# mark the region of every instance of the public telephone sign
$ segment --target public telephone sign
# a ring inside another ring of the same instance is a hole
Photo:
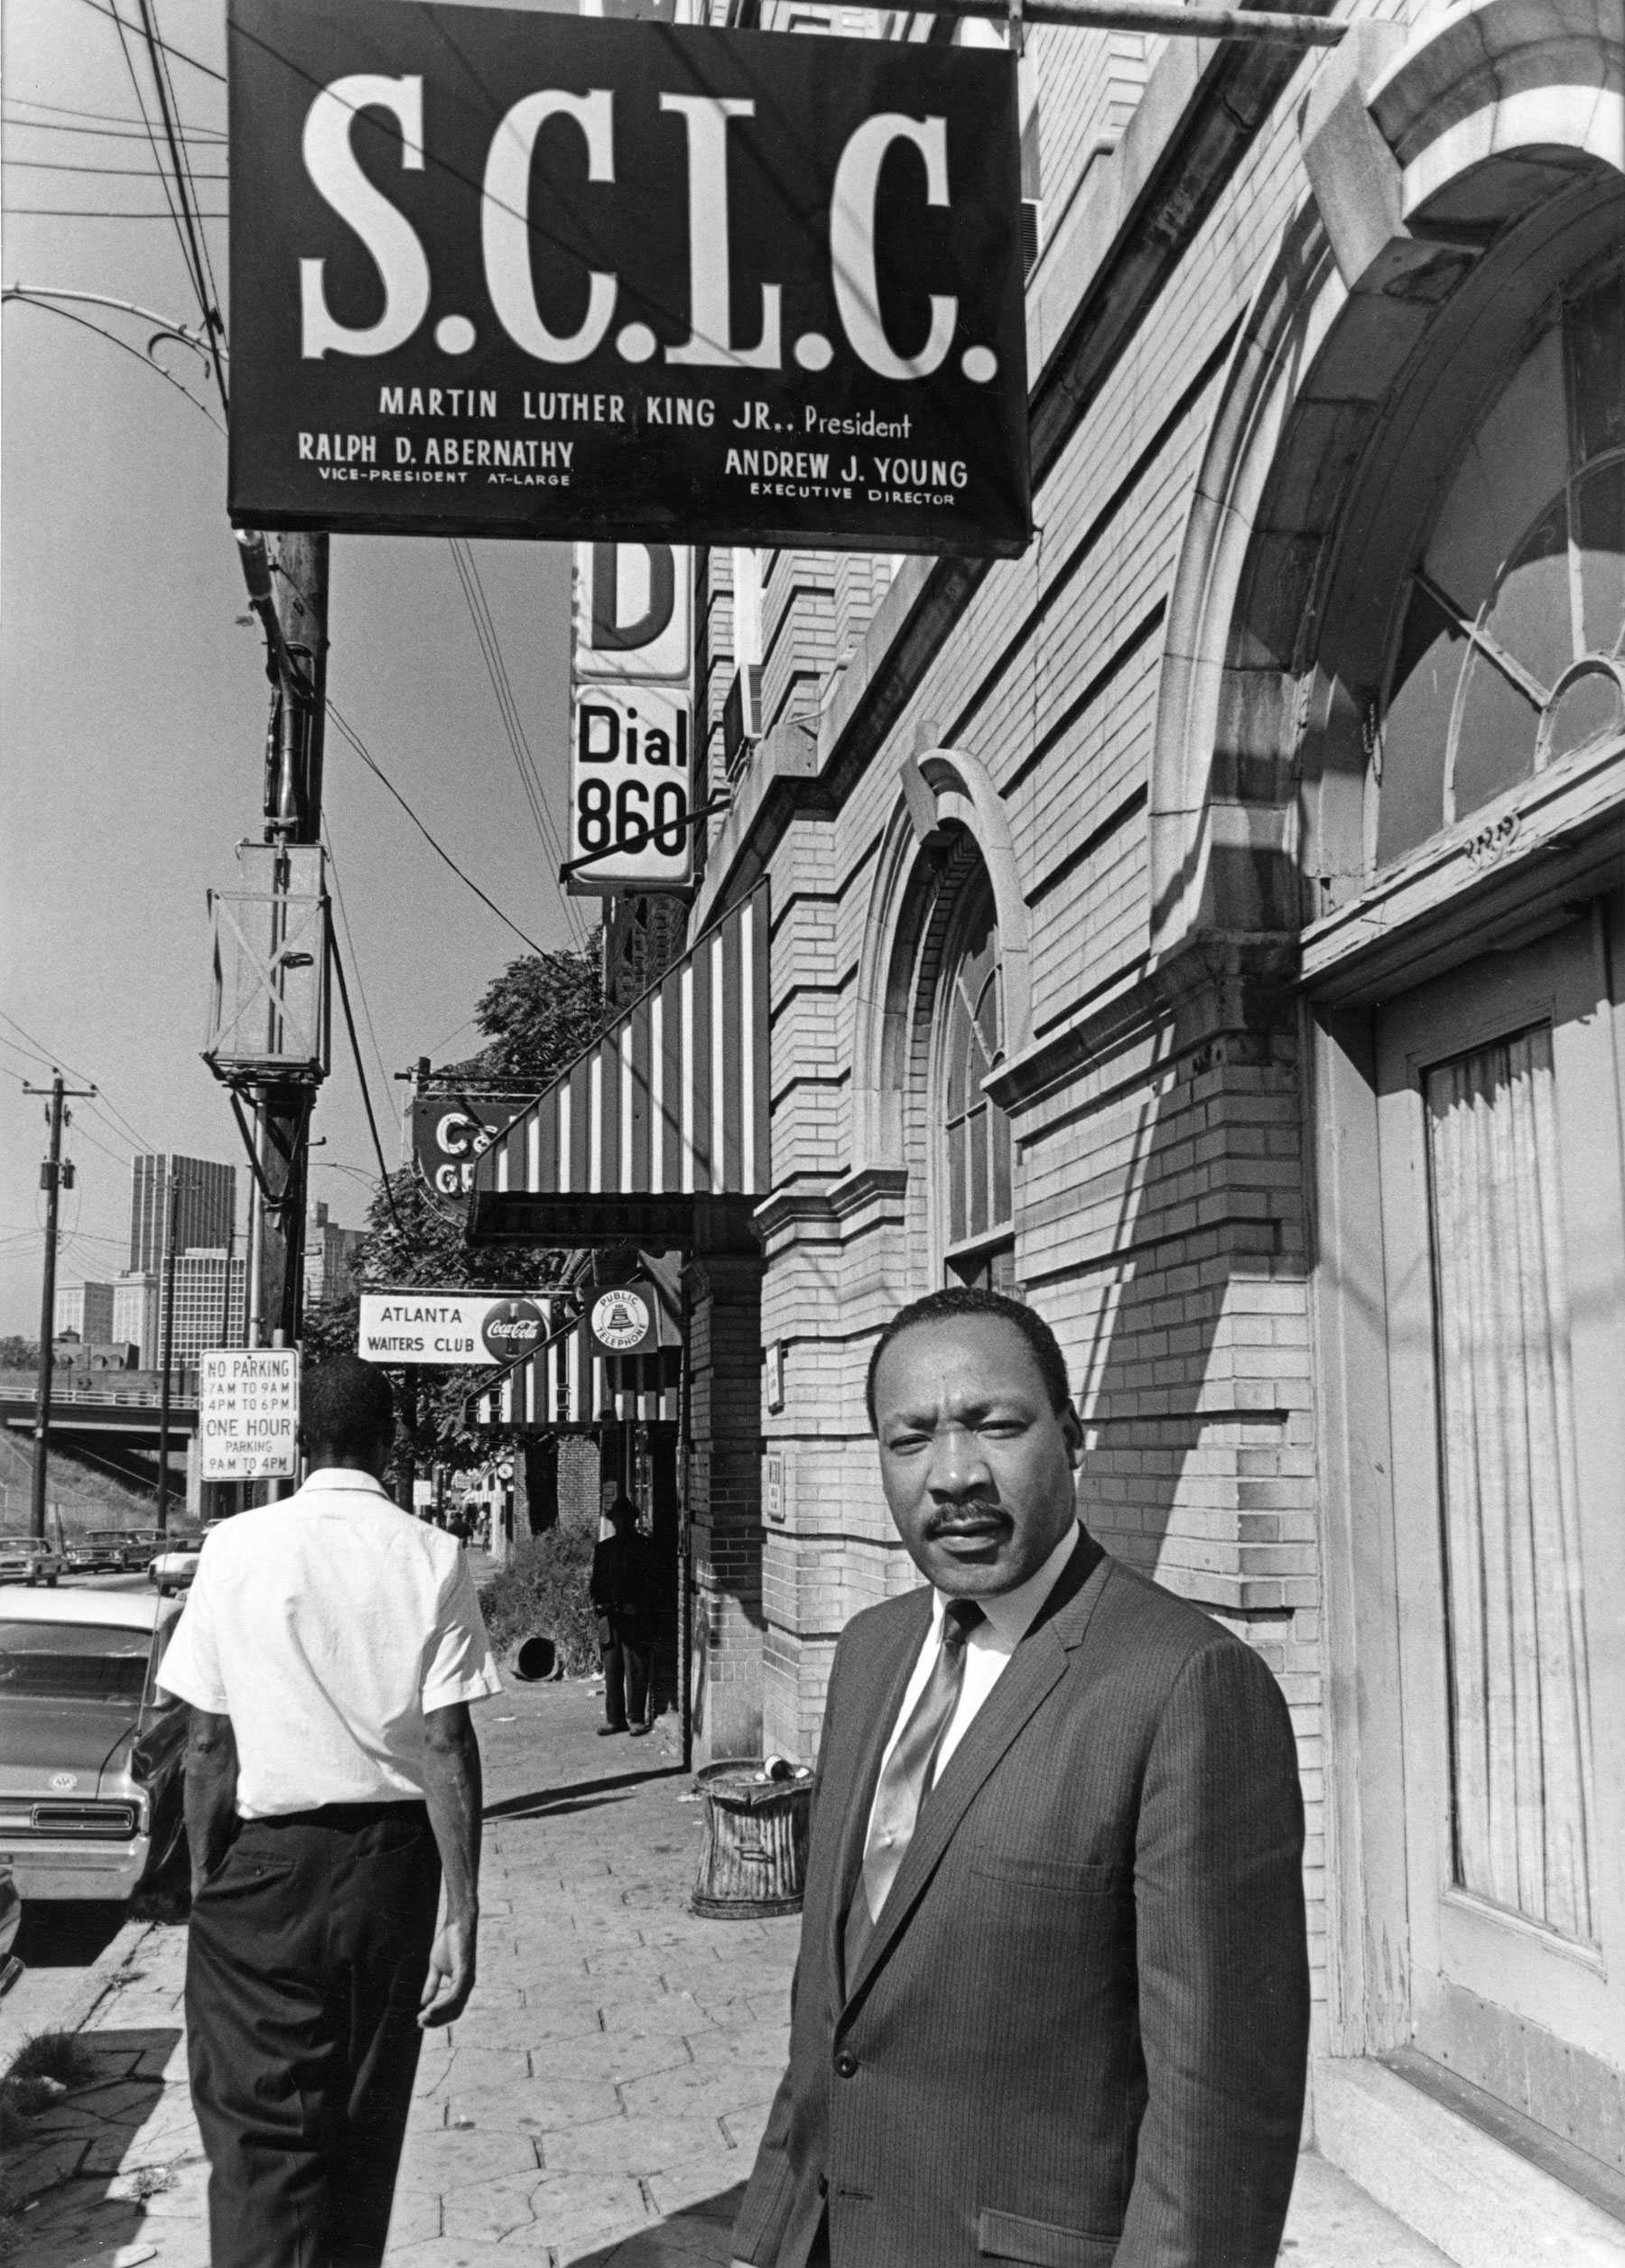
[[[868,39],[812,38],[390,0],[229,0],[233,368],[229,513],[238,524],[393,533],[729,542],[1015,556],[1031,534],[1015,61],[1005,51]]]
[[[298,1463],[299,1354],[296,1349],[206,1349],[199,1353],[199,1424],[201,1446],[201,1478],[208,1483],[293,1476]]]

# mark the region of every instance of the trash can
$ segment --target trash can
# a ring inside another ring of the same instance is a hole
[[[707,1766],[696,1777],[704,1802],[705,1839],[691,1908],[697,1916],[719,1919],[773,1918],[802,1910],[813,1778],[811,1771],[801,1767],[792,1777],[772,1779],[760,1762],[740,1761]]]
[[[515,1675],[521,1680],[528,1682],[550,1679],[553,1677],[556,1665],[556,1650],[553,1639],[546,1634],[535,1634],[524,1641],[518,1648],[514,1659]]]

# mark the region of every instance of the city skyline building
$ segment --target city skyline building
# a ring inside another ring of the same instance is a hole
[[[306,1306],[313,1306],[346,1297],[355,1287],[354,1259],[366,1232],[340,1226],[330,1220],[329,1204],[323,1201],[313,1202],[307,1219],[303,1269],[303,1288]]]
[[[132,1158],[128,1271],[134,1273],[162,1269],[164,1255],[170,1172],[179,1176],[174,1241],[177,1252],[228,1247],[234,1240],[237,1206],[235,1168],[223,1163],[170,1153],[147,1153]]]
[[[70,1334],[88,1343],[111,1343],[114,1339],[115,1286],[111,1281],[88,1281],[61,1286],[57,1290],[54,1329],[57,1338]]]
[[[149,1367],[158,1343],[158,1277],[155,1270],[129,1271],[116,1281],[114,1287],[111,1340],[136,1345],[139,1365]]]

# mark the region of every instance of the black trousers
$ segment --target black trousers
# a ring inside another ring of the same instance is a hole
[[[383,2254],[422,2037],[415,2018],[437,1921],[441,1866],[423,1805],[338,1806],[244,1825],[228,1856],[194,1899],[190,1925],[185,1998],[192,2097],[209,2167],[210,2268],[376,2268]]]
[[[651,1650],[638,1622],[611,1615],[606,1616],[610,1634],[602,1643],[602,1657],[605,1678],[606,1723],[614,1728],[647,1722]]]

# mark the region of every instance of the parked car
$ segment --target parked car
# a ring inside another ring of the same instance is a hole
[[[0,1585],[23,1583],[32,1587],[42,1584],[55,1588],[65,1564],[60,1552],[46,1540],[24,1537],[0,1536]]]
[[[22,1919],[22,1901],[16,1887],[14,1874],[9,1865],[0,1864],[0,1990],[4,1990],[15,1978],[7,1972],[13,1968],[12,1953]],[[21,1973],[21,1962],[14,1964],[16,1973]]]
[[[0,1867],[10,1867],[23,1899],[124,1900],[166,1864],[182,1835],[182,1765],[188,1713],[184,1705],[156,1687],[156,1671],[183,1608],[153,1594],[78,1590],[32,1596],[0,1591]]]
[[[148,1575],[162,1594],[188,1586],[195,1576],[202,1547],[210,1532],[224,1523],[218,1520],[206,1522],[200,1534],[156,1538],[160,1548],[148,1566]]]

